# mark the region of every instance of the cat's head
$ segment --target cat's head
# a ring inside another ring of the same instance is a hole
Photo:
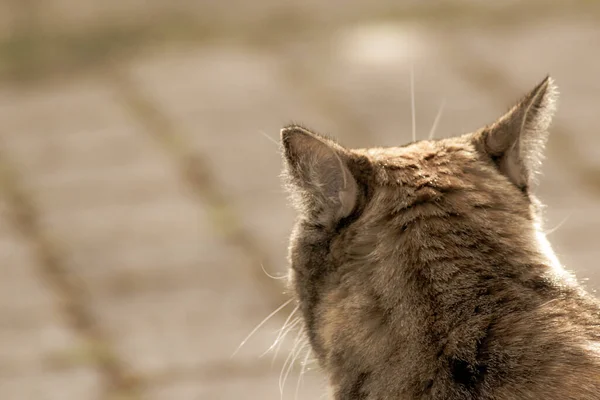
[[[425,343],[432,324],[436,323],[436,314],[459,312],[462,305],[475,295],[480,279],[492,279],[496,274],[513,275],[520,273],[503,269],[503,264],[514,265],[524,259],[547,263],[537,238],[536,202],[530,191],[530,185],[539,165],[556,99],[556,89],[549,76],[496,122],[475,132],[445,139],[416,142],[394,148],[348,149],[328,138],[295,124],[281,130],[286,183],[299,216],[290,241],[290,286],[300,306],[306,332],[314,352],[336,391],[355,390],[382,368],[381,363],[393,363],[397,357],[421,357],[411,340]],[[446,299],[444,292],[451,289],[455,291]]]

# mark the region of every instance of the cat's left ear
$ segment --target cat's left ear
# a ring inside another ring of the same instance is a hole
[[[526,95],[509,111],[492,125],[481,131],[477,138],[478,147],[492,158],[501,172],[521,190],[526,191],[539,168],[543,157],[543,151],[548,135],[548,129],[555,111],[558,94],[552,77],[548,76]]]
[[[288,189],[291,193],[295,204],[299,210],[324,224],[333,223],[349,215],[353,210],[357,202],[358,186],[356,181],[351,172],[348,164],[350,159],[347,150],[333,141],[299,126],[294,125],[286,127],[281,130],[281,136],[285,168],[284,173]]]

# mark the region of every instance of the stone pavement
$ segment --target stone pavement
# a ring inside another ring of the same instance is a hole
[[[282,282],[266,275],[284,275],[287,239],[294,216],[279,185],[280,159],[275,141],[281,125],[296,120],[334,136],[348,146],[396,145],[411,140],[410,71],[414,67],[418,138],[426,138],[442,103],[444,107],[436,138],[468,131],[490,122],[549,72],[555,77],[562,94],[557,120],[553,128],[539,194],[547,204],[547,229],[561,225],[549,236],[563,262],[593,289],[600,287],[598,238],[600,234],[600,138],[593,129],[598,119],[600,14],[587,4],[581,7],[520,10],[518,1],[494,12],[473,1],[480,14],[444,18],[444,1],[425,13],[420,9],[401,15],[384,13],[387,2],[380,2],[365,11],[355,4],[337,15],[335,7],[307,2],[308,15],[331,15],[331,25],[285,31],[285,25],[273,27],[274,40],[247,39],[242,31],[205,41],[163,45],[93,72],[23,87],[3,83],[0,92],[0,399],[280,399],[280,371],[295,343],[292,332],[272,364],[270,354],[262,357],[292,308],[291,304],[272,318],[231,358],[240,341],[264,318],[287,299]],[[282,398],[319,399],[326,391],[317,370],[308,372],[298,386],[300,365],[298,361],[288,378]],[[259,8],[245,19],[259,19]]]

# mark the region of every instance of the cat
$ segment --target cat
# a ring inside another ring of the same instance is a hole
[[[557,88],[549,75],[497,121],[472,133],[444,139],[413,142],[401,147],[357,149],[346,149],[333,140],[296,124],[281,129],[285,185],[299,214],[289,246],[289,284],[301,312],[303,328],[317,362],[326,375],[331,397],[336,400],[415,399],[512,399],[600,399],[600,302],[584,291],[559,262],[541,229],[540,201],[529,190],[539,168],[557,98]]]

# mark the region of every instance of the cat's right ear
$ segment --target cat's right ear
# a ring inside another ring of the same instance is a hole
[[[358,192],[358,185],[348,166],[348,153],[343,147],[329,139],[323,137],[297,125],[284,127],[281,131],[281,140],[283,148],[284,164],[284,177],[295,204],[301,211],[325,224],[337,221],[351,214],[356,205]]]
[[[493,124],[480,132],[476,137],[476,141],[482,151],[492,158],[501,173],[520,189],[526,191],[541,163],[544,145],[548,136],[548,131],[556,106],[557,90],[552,78],[548,76],[526,95],[508,112]]]

